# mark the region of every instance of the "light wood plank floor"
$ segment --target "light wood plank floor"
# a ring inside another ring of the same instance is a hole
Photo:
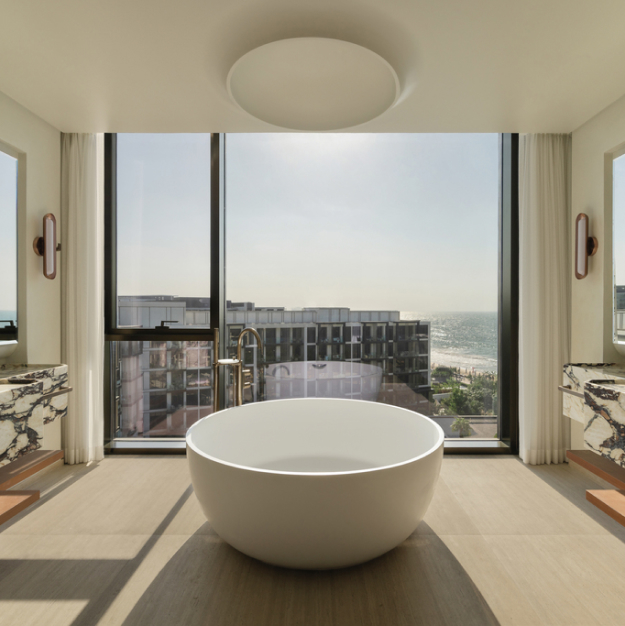
[[[297,572],[271,567],[248,558],[223,543],[206,522],[192,492],[185,457],[110,457],[93,467],[59,466],[18,486],[42,489],[41,501],[0,528],[0,625],[145,625],[294,626],[325,625],[348,626],[456,625],[463,626],[622,625],[625,621],[625,530],[586,501],[585,490],[601,483],[582,470],[567,466],[529,468],[513,457],[446,457],[436,495],[424,522],[408,540],[393,552],[362,566],[334,572]]]

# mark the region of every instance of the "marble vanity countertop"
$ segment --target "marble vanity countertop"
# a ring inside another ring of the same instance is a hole
[[[591,380],[586,382],[584,386],[585,394],[589,395],[591,401],[594,397],[597,401],[625,403],[625,380],[608,379],[606,380]],[[589,398],[585,399],[588,403]],[[625,418],[623,422],[625,425]],[[593,408],[597,408],[595,405]]]
[[[584,425],[584,441],[585,447],[625,467],[625,364],[601,364],[579,363],[564,366],[564,386],[569,388],[572,393],[566,391],[563,396],[563,413],[580,422]]]
[[[63,364],[35,364],[31,365],[19,364],[0,364],[0,378],[3,378],[17,376],[27,376],[33,374],[41,373],[48,375],[51,370],[58,370],[58,373],[67,373],[67,365]]]
[[[593,380],[586,382],[584,387],[585,397],[585,402],[592,412],[592,416],[585,428],[584,435],[584,440],[587,447],[625,467],[625,379],[618,379],[599,381]]]
[[[569,388],[573,393],[563,393],[563,414],[585,425],[592,417],[592,411],[586,404],[583,396],[585,383],[590,380],[605,379],[625,379],[625,366],[612,363],[573,363],[564,365],[563,372],[563,386]]]
[[[572,389],[579,391],[583,391],[583,387],[586,382],[592,378],[603,379],[617,378],[625,380],[625,365],[613,363],[573,363],[564,365],[564,380],[565,384],[570,384]]]
[[[67,386],[68,377],[66,365],[0,365],[0,466],[41,447],[44,425],[66,415],[68,394],[64,393],[48,398],[49,394]]]
[[[5,404],[16,401],[20,398],[36,394],[41,395],[55,390],[63,386],[67,381],[67,365],[61,364],[24,365],[19,364],[5,364],[0,366],[0,412]],[[22,383],[18,383],[16,379],[27,379]],[[33,378],[37,382],[32,382]]]
[[[19,383],[13,382],[9,383],[8,379],[0,379],[0,414],[6,409],[8,410],[11,406],[16,405],[13,409],[19,412],[20,408],[18,404],[20,400],[24,400],[33,395],[39,396],[43,395],[43,380],[39,380],[34,382],[30,382]],[[10,380],[15,381],[12,378]]]

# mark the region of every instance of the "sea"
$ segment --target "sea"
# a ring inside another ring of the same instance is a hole
[[[485,372],[497,372],[497,351],[498,317],[497,312],[439,312],[435,313],[401,312],[401,320],[418,320],[430,322],[431,351],[431,366],[439,365],[455,367],[468,371]]]
[[[2,310],[0,310],[0,321],[13,320],[16,325],[17,323],[17,318],[16,311]],[[5,327],[8,325],[6,324],[0,324],[0,327]]]

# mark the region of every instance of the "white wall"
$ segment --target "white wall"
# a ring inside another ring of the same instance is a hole
[[[605,157],[625,141],[625,98],[624,96],[573,132],[571,225],[579,213],[583,212],[589,215],[592,235],[599,239],[599,252],[590,260],[588,276],[581,280],[573,279],[572,294],[572,331],[571,362],[624,362],[623,357],[617,353],[612,344],[612,215],[609,194],[606,194],[605,167]],[[573,422],[572,448],[582,448],[581,425]],[[572,254],[576,247],[572,242]]]
[[[26,165],[26,189],[19,201],[18,230],[18,324],[19,340],[17,349],[11,356],[0,359],[0,363],[60,364],[61,352],[61,281],[59,275],[53,280],[45,279],[42,272],[42,259],[34,254],[32,244],[35,236],[42,235],[42,216],[50,211],[56,216],[58,229],[60,233],[60,132],[0,92],[0,141],[9,145],[20,153],[20,168],[24,160]],[[45,428],[43,448],[60,449],[60,423],[54,422]],[[56,256],[59,263],[61,254]]]

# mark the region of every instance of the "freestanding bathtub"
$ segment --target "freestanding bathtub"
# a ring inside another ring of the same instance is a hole
[[[274,565],[304,569],[333,569],[358,564],[387,552],[407,538],[422,520],[432,498],[442,462],[444,434],[441,428],[427,417],[399,407],[357,400],[308,398],[261,402],[228,409],[203,418],[189,429],[186,436],[187,452],[194,491],[212,528],[228,543],[245,554]]]

